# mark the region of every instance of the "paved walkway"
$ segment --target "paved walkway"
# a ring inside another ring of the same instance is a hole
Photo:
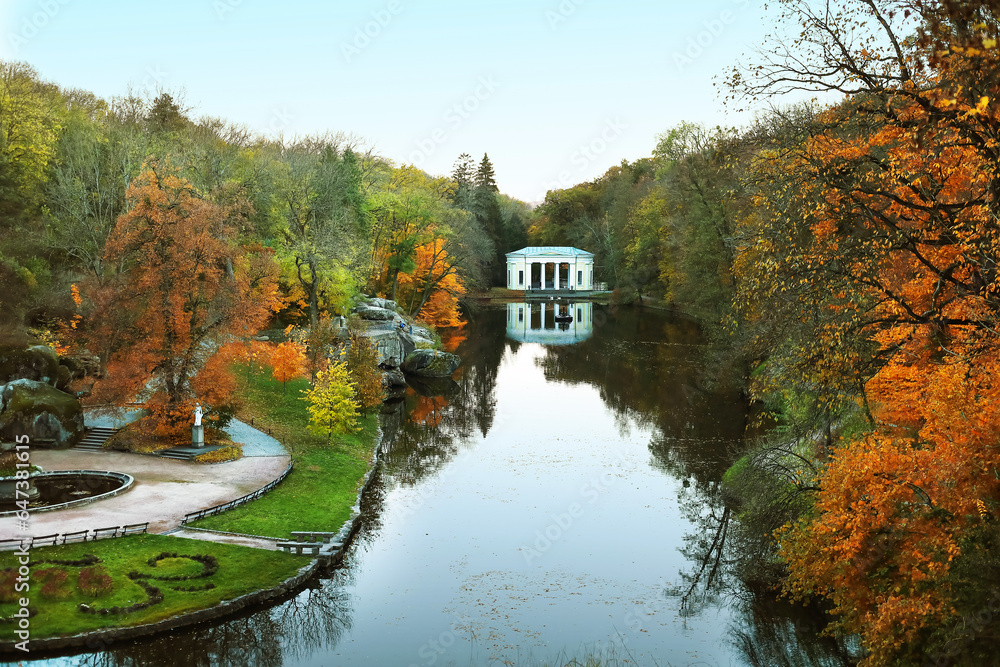
[[[211,532],[186,528],[180,528],[169,532],[169,536],[237,545],[274,551],[278,551],[277,542],[274,538],[255,538],[247,536]]]
[[[243,445],[242,449],[244,457],[259,457],[284,456],[288,454],[287,450],[283,447],[279,441],[239,420],[233,419],[225,430],[235,442]]]
[[[234,420],[227,430],[236,442],[243,444],[244,458],[236,461],[212,465],[173,460],[150,455],[108,451],[50,450],[31,450],[31,463],[49,471],[85,469],[116,471],[132,475],[136,479],[132,489],[116,497],[62,510],[30,513],[28,534],[36,536],[149,522],[149,532],[161,533],[179,528],[186,514],[237,499],[270,483],[284,471],[290,460],[288,453],[278,441],[238,420]],[[128,411],[119,419],[87,413],[85,420],[88,427],[100,426],[119,428],[137,418],[139,411]],[[22,535],[16,517],[0,517],[0,540]],[[184,537],[195,537],[198,531],[191,531]]]
[[[115,452],[86,452],[71,450],[33,450],[30,462],[48,471],[84,469],[107,470],[128,473],[136,479],[133,487],[121,495],[89,504],[56,511],[30,513],[28,534],[37,536],[138,523],[150,522],[149,532],[164,532],[179,526],[185,514],[233,500],[261,488],[279,476],[288,465],[289,456],[251,457],[216,465],[207,465],[140,454]],[[0,518],[0,539],[22,535],[15,516]]]

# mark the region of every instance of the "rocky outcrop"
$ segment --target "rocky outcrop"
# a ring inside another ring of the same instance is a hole
[[[398,331],[390,329],[380,329],[361,332],[361,334],[369,339],[378,353],[378,365],[384,368],[397,368],[402,362],[406,355],[405,349]]]
[[[461,361],[457,355],[435,350],[418,349],[407,355],[402,365],[402,369],[406,374],[421,377],[450,377],[460,365]]]
[[[396,302],[392,300],[375,297],[375,298],[368,299],[364,302],[372,307],[386,309],[395,313],[397,311],[398,307]]]
[[[55,387],[59,377],[59,360],[57,354],[51,347],[39,345],[29,347],[9,345],[2,345],[0,349],[0,384],[19,379],[27,379],[46,383]]]
[[[29,379],[19,379],[0,385],[0,440],[13,441],[26,434],[34,447],[66,448],[75,445],[84,433],[84,418],[81,404],[77,399],[45,382]]]
[[[376,321],[393,321],[396,317],[396,312],[392,310],[362,304],[354,310],[362,319]]]
[[[59,364],[67,367],[74,379],[79,379],[87,376],[94,377],[101,377],[101,366],[99,357],[84,352],[84,353],[66,355],[59,358]]]
[[[384,371],[383,372],[383,384],[388,388],[403,388],[407,386],[407,382],[403,372],[398,369],[389,369]]]
[[[415,378],[450,378],[461,362],[456,355],[433,351],[433,336],[427,328],[410,323],[397,313],[398,309],[394,301],[378,298],[367,298],[355,308],[354,312],[367,321],[362,329],[356,333],[366,337],[371,341],[378,354],[378,365],[383,371],[383,383],[390,398],[396,396]]]

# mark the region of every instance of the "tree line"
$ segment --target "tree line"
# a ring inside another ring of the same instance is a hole
[[[533,241],[592,247],[601,278],[614,286],[622,303],[652,297],[697,318],[725,351],[728,366],[775,424],[769,439],[740,463],[742,481],[733,484],[743,532],[743,572],[764,578],[798,601],[820,601],[829,608],[832,632],[862,638],[866,665],[973,664],[994,659],[999,635],[995,625],[1000,509],[1000,298],[1000,76],[1000,7],[997,3],[858,0],[815,2],[784,0],[776,4],[776,30],[754,61],[725,73],[729,105],[768,100],[772,104],[745,128],[709,128],[685,122],[661,135],[651,157],[619,165],[592,182],[548,194],[528,230]],[[821,101],[774,106],[788,92],[821,94]]]
[[[390,161],[344,133],[270,138],[217,118],[195,118],[180,97],[165,91],[145,96],[132,93],[106,100],[82,90],[68,90],[43,80],[28,63],[0,62],[0,334],[6,342],[42,341],[99,356],[106,377],[95,386],[94,400],[115,404],[142,398],[164,434],[177,431],[196,400],[220,406],[233,389],[220,352],[232,340],[247,340],[265,326],[297,325],[315,354],[331,330],[332,317],[347,315],[362,292],[394,298],[407,314],[437,328],[461,326],[459,300],[466,290],[486,287],[504,270],[502,255],[524,240],[529,206],[500,193],[490,157],[459,156],[453,175],[439,177]]]

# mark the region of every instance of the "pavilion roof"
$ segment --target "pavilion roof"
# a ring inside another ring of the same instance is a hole
[[[592,257],[594,254],[574,247],[562,246],[535,246],[533,247],[526,247],[506,254],[507,257],[516,256],[534,257],[541,256],[579,256]]]

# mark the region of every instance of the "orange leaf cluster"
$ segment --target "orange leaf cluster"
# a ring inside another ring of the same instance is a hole
[[[120,268],[117,274],[92,290],[95,308],[90,320],[93,337],[107,363],[106,377],[95,386],[95,400],[117,404],[138,400],[152,411],[158,434],[185,438],[195,401],[218,405],[234,388],[224,364],[212,361],[223,341],[254,335],[280,305],[277,288],[277,267],[270,249],[239,247],[230,219],[235,211],[206,200],[186,181],[169,170],[151,165],[128,187],[129,210],[119,218],[105,249],[105,263]]]

